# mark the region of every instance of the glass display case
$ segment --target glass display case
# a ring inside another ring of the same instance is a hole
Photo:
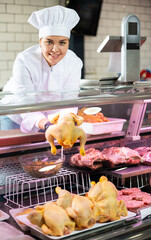
[[[120,85],[111,85],[103,86],[99,84],[94,86],[83,86],[79,93],[72,92],[61,92],[57,93],[53,92],[29,93],[16,93],[16,94],[0,92],[0,118],[11,115],[41,111],[45,111],[69,108],[79,108],[97,106],[101,107],[104,115],[109,118],[125,119],[122,129],[118,131],[111,131],[107,133],[99,134],[87,134],[87,138],[86,149],[93,147],[101,150],[106,147],[119,146],[124,146],[134,148],[142,146],[151,147],[151,121],[150,114],[151,92],[151,86],[150,82],[139,82],[139,83]],[[151,166],[140,167],[135,165],[133,168],[121,169],[114,169],[110,168],[95,172],[85,169],[78,169],[71,167],[67,163],[71,156],[76,153],[79,146],[79,141],[70,149],[65,149],[64,153],[66,157],[66,162],[65,169],[71,170],[59,173],[58,178],[51,178],[51,181],[46,183],[44,179],[39,181],[27,178],[18,161],[18,156],[23,155],[37,153],[50,150],[50,146],[46,140],[43,132],[27,133],[22,133],[19,128],[9,129],[2,130],[2,121],[1,123],[0,155],[1,175],[1,179],[0,183],[1,189],[1,198],[5,198],[0,202],[3,209],[8,212],[7,205],[15,204],[15,207],[25,207],[20,200],[16,203],[16,198],[24,197],[25,193],[30,192],[34,183],[36,186],[36,202],[40,202],[38,184],[43,185],[44,198],[43,203],[46,199],[47,188],[51,189],[51,195],[58,181],[62,176],[66,186],[66,178],[70,179],[68,187],[71,191],[71,186],[76,186],[76,193],[85,194],[88,190],[90,186],[90,182],[93,180],[97,181],[99,176],[103,175],[107,176],[109,180],[113,182],[118,189],[136,187],[143,189],[151,194],[150,188],[151,176]],[[137,213],[135,216],[124,221],[105,226],[101,229],[97,228],[90,231],[79,234],[78,239],[107,239],[129,239],[133,236],[140,234],[145,239],[149,239],[151,234],[150,229],[150,215],[143,219],[141,214]],[[32,228],[32,232],[37,238],[43,239],[43,236],[38,235]],[[14,192],[10,191],[12,186],[19,184],[19,188],[14,188]],[[61,149],[57,141],[55,143],[58,149]],[[76,239],[77,236],[72,236],[71,239]],[[18,191],[21,186],[22,192]],[[28,207],[31,206],[29,201]],[[136,236],[135,239],[140,239]],[[25,180],[27,185],[25,187]],[[150,213],[150,206],[148,210]]]

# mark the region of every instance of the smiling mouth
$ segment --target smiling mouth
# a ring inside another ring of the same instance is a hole
[[[49,54],[53,59],[57,59],[60,55],[52,55],[50,52]]]

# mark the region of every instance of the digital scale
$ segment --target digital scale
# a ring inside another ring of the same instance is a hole
[[[101,44],[97,50],[98,53],[103,52],[121,52],[121,75],[118,81],[123,82],[136,82],[140,80],[140,46],[145,42],[146,38],[147,37],[141,37],[140,34],[140,22],[138,18],[134,15],[128,15],[123,18],[121,26],[121,36],[107,36],[103,42]]]

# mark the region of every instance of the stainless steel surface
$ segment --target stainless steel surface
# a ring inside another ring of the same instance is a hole
[[[35,98],[31,99],[31,101],[21,101],[13,102],[13,98],[10,103],[6,104],[1,104],[0,107],[0,115],[5,115],[21,113],[38,111],[42,111],[61,108],[79,107],[86,106],[96,106],[109,104],[120,103],[130,102],[134,102],[145,99],[150,99],[150,93],[151,85],[149,84],[134,84],[136,85],[126,86],[116,86],[110,87],[110,93],[102,93],[102,89],[100,86],[98,89],[94,89],[86,91],[81,91],[78,98],[72,99],[68,99],[62,98],[57,101],[46,99],[42,102],[41,100],[37,101],[38,97],[42,95],[42,93],[35,93]],[[15,94],[11,96],[15,98]],[[26,97],[27,98],[28,97],[28,93]]]
[[[121,48],[121,72],[120,81],[123,82],[132,82],[139,81],[140,79],[140,23],[139,18],[132,14],[129,14],[123,18],[121,26],[122,45]]]
[[[149,186],[150,182],[151,174],[151,166],[147,166],[139,165],[140,166],[125,167],[123,168],[122,166],[118,168],[120,169],[114,170],[110,170],[110,172],[104,172],[104,173],[117,187],[122,188],[133,188],[131,187],[143,188],[147,186]]]
[[[130,119],[129,124],[126,135],[127,140],[128,139],[139,140],[140,138],[140,132],[144,117],[147,105],[147,103],[143,101],[141,102],[135,103],[133,106]],[[139,118],[139,122],[138,120]]]
[[[121,47],[122,43],[121,41],[122,37],[120,36],[108,36],[110,35],[106,36],[106,37],[97,50],[98,54],[100,52],[121,52]],[[146,37],[144,36],[143,36],[141,38],[141,45],[144,45],[142,44],[146,41]]]
[[[131,177],[133,176],[145,174],[150,173],[151,175],[151,166],[139,165],[141,166],[129,167],[120,171],[110,171],[113,175],[114,176],[125,178]]]

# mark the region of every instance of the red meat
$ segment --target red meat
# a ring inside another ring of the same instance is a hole
[[[146,153],[149,151],[151,151],[151,148],[149,147],[148,147],[142,146],[144,147],[139,147],[135,149],[134,150],[138,152],[141,157]]]
[[[117,200],[120,200],[118,201],[123,200],[125,202],[132,200],[132,196],[128,195],[120,195],[122,196],[117,196]]]
[[[143,164],[147,165],[151,165],[151,151],[147,152],[142,156],[143,162]]]
[[[78,152],[78,154],[75,154],[70,158],[69,163],[71,166],[86,167],[91,168],[89,169],[95,170],[102,167],[102,162],[104,158],[102,152],[93,148],[92,148],[85,150],[85,156],[81,156]]]
[[[112,167],[116,165],[122,164],[131,165],[135,164],[139,164],[142,159],[141,158],[137,151],[131,149],[127,147],[110,147],[112,148],[107,148],[102,151],[103,154],[106,161],[109,161]]]
[[[151,205],[151,196],[146,196],[141,200],[143,201],[145,205]]]
[[[134,212],[138,212],[136,211],[144,206],[144,202],[143,201],[131,200],[130,201],[126,201],[125,204],[128,210]]]
[[[138,188],[129,188],[127,189],[123,189],[121,190],[123,194],[124,195],[128,195],[132,194],[136,192],[140,192],[142,191]]]
[[[151,195],[149,193],[143,192],[136,192],[132,194],[132,199],[134,200],[138,200],[139,201],[143,200],[144,197],[148,197]]]

